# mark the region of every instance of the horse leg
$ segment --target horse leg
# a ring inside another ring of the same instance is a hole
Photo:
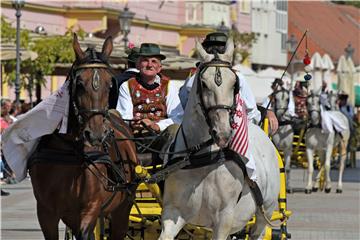
[[[80,228],[80,234],[79,239],[87,240],[90,239],[94,239],[94,227],[95,229],[97,219],[100,213],[100,207],[96,207],[91,209],[85,210],[81,213]]]
[[[214,226],[213,233],[213,239],[216,240],[221,240],[226,239],[229,237],[232,227],[233,218],[234,214],[234,208],[225,209],[222,211],[220,213],[217,217],[218,219],[216,226]]]
[[[124,199],[126,200],[111,213],[111,220],[116,226],[111,227],[111,239],[118,240],[120,240],[125,238],[128,230],[129,218],[129,217],[133,202],[128,199]]]
[[[347,145],[343,139],[340,143],[340,158],[339,175],[338,184],[336,192],[338,193],[342,193],[342,179],[345,166],[345,164],[347,157],[347,151],[346,147]]]
[[[288,193],[292,193],[292,189],[290,185],[290,170],[291,160],[292,148],[289,148],[284,151],[285,160],[285,164],[286,180],[286,190]]]
[[[60,217],[58,217],[56,213],[53,212],[48,210],[48,208],[40,205],[42,204],[37,203],[37,214],[39,223],[45,239],[48,240],[58,240],[59,237],[58,228]]]
[[[320,183],[322,180],[321,179],[324,169],[324,168],[323,164],[322,164],[319,170],[317,175],[316,176],[314,185],[312,189],[313,192],[317,192],[320,187],[321,184]],[[321,188],[320,191],[322,190]]]
[[[313,149],[309,148],[306,148],[307,155],[308,161],[308,181],[307,185],[305,189],[305,193],[308,194],[310,194],[312,190],[312,181],[314,168],[313,165],[314,158],[313,153]]]
[[[80,224],[80,219],[78,214],[70,214],[65,216],[64,217],[63,215],[62,220],[65,224],[65,225],[71,229],[73,235],[75,236],[79,236],[80,234],[80,227],[79,222]]]
[[[333,148],[329,147],[326,149],[325,156],[325,160],[324,164],[325,170],[325,192],[328,193],[331,191],[331,180],[330,175],[331,161],[332,149]]]
[[[186,223],[184,219],[181,216],[180,212],[175,208],[171,207],[172,208],[166,207],[165,207],[163,211],[162,218],[162,231],[159,240],[173,240]]]
[[[259,208],[256,212],[256,221],[254,225],[254,226],[251,227],[250,238],[251,239],[262,239],[261,237],[264,233],[265,228],[267,223],[264,217],[260,211]],[[266,211],[266,213],[265,213],[268,219],[271,219],[272,213],[272,211]]]

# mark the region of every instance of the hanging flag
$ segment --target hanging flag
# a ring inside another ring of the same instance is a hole
[[[235,112],[232,126],[233,130],[233,136],[230,144],[230,148],[241,155],[245,155],[247,151],[248,147],[248,127],[246,109],[245,103],[243,99],[242,100],[239,94],[235,95],[236,101],[236,108]]]

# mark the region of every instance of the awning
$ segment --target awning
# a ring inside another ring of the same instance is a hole
[[[1,61],[4,61],[16,59],[16,46],[13,44],[1,44],[1,53],[0,57]],[[20,49],[20,59],[23,60],[29,59],[34,60],[38,57],[38,54],[35,52],[23,49]]]

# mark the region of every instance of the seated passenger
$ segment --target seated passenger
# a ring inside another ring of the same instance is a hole
[[[168,78],[160,74],[162,67],[161,61],[167,58],[160,53],[160,49],[158,45],[149,43],[143,43],[140,48],[136,65],[139,70],[139,74],[120,85],[118,102],[116,108],[125,120],[130,120],[130,125],[133,129],[136,136],[147,130],[153,131],[160,134],[151,147],[159,150],[168,142],[173,139],[182,120],[183,114],[183,109],[180,103],[177,89]]]

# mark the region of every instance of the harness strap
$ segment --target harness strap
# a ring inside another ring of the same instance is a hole
[[[279,121],[279,126],[292,125],[293,123],[294,122],[290,120],[286,120],[284,121]]]
[[[225,152],[225,156],[227,157],[231,157],[234,161],[241,169],[243,173],[245,181],[246,181],[249,186],[254,198],[256,204],[260,209],[263,204],[263,197],[260,189],[257,183],[249,178],[249,177],[246,170],[245,162],[247,162],[250,160],[246,158],[246,157],[235,152],[229,149]],[[240,196],[239,199],[240,201]]]

